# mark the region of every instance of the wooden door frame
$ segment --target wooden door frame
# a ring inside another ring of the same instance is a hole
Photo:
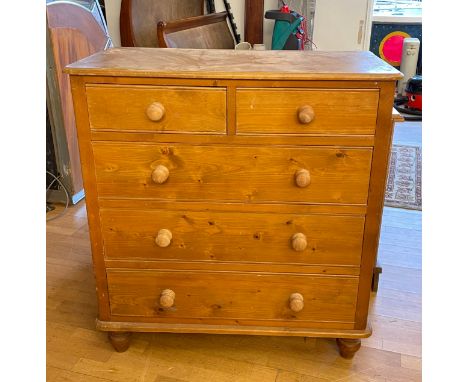
[[[253,45],[254,44],[263,44],[263,32],[264,10],[264,0],[245,0],[244,23],[244,41],[248,42]]]

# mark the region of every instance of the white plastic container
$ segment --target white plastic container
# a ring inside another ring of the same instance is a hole
[[[404,90],[409,79],[416,74],[417,61],[419,56],[420,42],[418,38],[405,38],[403,42],[402,55],[401,61],[400,70],[404,75],[404,78],[398,81],[398,94],[405,94]]]

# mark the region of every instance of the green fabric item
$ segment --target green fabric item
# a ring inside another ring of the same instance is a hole
[[[301,23],[301,19],[299,18],[291,24],[286,21],[276,20],[275,22],[272,39],[272,50],[282,50],[286,42],[289,37],[293,32]]]

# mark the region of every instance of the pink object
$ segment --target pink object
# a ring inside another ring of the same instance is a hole
[[[387,39],[384,43],[382,49],[383,54],[386,59],[393,62],[397,63],[401,62],[403,43],[405,36],[399,35],[394,35]]]

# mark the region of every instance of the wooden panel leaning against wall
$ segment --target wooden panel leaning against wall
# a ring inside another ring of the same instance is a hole
[[[84,197],[83,184],[74,113],[69,79],[69,75],[63,72],[65,66],[75,61],[107,48],[112,44],[97,0],[75,2],[48,1],[46,9],[47,17],[47,57],[47,106],[50,122],[57,166],[57,176],[66,188],[67,197],[61,192],[51,192],[48,196],[48,201],[66,203],[68,198],[71,203],[76,203]]]

